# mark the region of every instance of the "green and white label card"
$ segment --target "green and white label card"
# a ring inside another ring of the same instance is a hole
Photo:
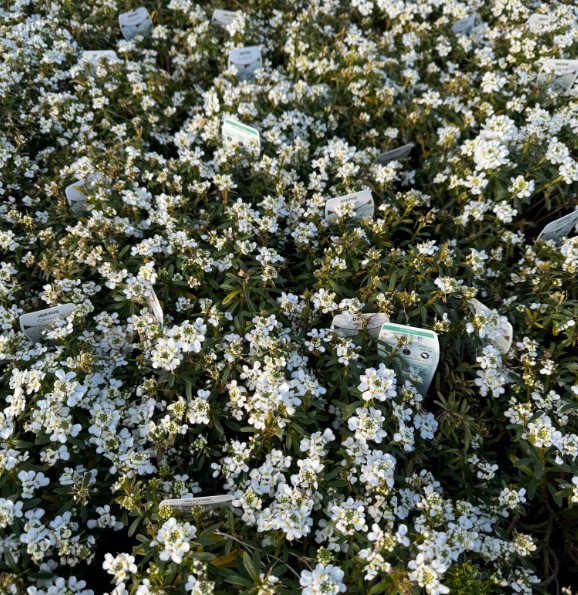
[[[222,128],[222,140],[224,148],[234,148],[239,146],[254,155],[259,156],[261,149],[261,144],[259,131],[251,127],[231,119],[225,119]]]
[[[29,340],[35,343],[41,340],[43,331],[50,328],[54,322],[65,318],[77,310],[77,306],[71,303],[61,305],[22,315],[19,320],[22,331]]]
[[[374,210],[374,201],[370,190],[363,190],[358,192],[334,198],[328,199],[325,204],[325,220],[330,224],[335,222],[341,216],[348,216],[357,219],[373,218]]]
[[[388,354],[384,346],[388,346],[392,349],[398,349],[397,356],[401,358],[406,369],[410,369],[419,375],[421,381],[417,389],[420,394],[425,395],[431,383],[438,365],[440,352],[438,336],[435,332],[420,328],[391,323],[386,323],[381,328],[378,344],[378,353],[383,356]]]

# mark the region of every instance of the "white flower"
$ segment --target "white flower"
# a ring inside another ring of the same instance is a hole
[[[301,571],[300,583],[302,590],[302,595],[332,595],[346,592],[346,587],[342,580],[344,576],[344,572],[339,568],[333,565],[328,565],[318,564],[312,572],[305,570]]]
[[[362,397],[365,401],[369,401],[375,399],[382,401],[395,398],[396,394],[396,375],[394,371],[386,368],[384,364],[380,364],[378,369],[372,368],[365,369],[365,375],[360,376],[360,383],[358,388],[362,393]]]
[[[349,418],[348,423],[349,429],[355,432],[355,438],[365,440],[372,440],[380,444],[387,434],[382,427],[385,418],[381,412],[377,409],[370,407],[369,409],[363,408],[358,408],[354,411],[356,415]]]
[[[190,549],[189,541],[196,537],[196,528],[187,523],[179,523],[174,517],[170,517],[161,527],[151,545],[159,545],[163,547],[160,553],[160,559],[164,561],[172,560],[174,562],[180,564],[184,556]]]
[[[109,553],[105,554],[105,559],[102,566],[109,574],[113,575],[115,581],[117,585],[125,580],[129,574],[137,572],[137,567],[135,563],[135,558],[131,555],[124,553],[118,554],[116,557]]]

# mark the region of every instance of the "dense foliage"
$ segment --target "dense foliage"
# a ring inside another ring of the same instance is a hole
[[[154,23],[148,34],[124,41],[117,15],[140,6],[140,1],[4,0],[0,1],[0,316],[3,332],[0,342],[0,592],[10,594],[171,593],[463,593],[556,592],[575,583],[578,569],[578,354],[578,239],[535,240],[546,224],[575,210],[577,182],[578,99],[536,82],[544,60],[578,55],[578,10],[572,3],[511,0],[253,0],[228,6],[190,0],[144,1]],[[365,331],[345,337],[330,328],[336,313],[386,313],[392,322],[436,330],[442,351],[435,379],[424,396],[403,376],[399,354],[379,355],[376,337]],[[376,205],[374,218],[341,217],[330,227],[323,216],[326,199],[370,188]],[[76,304],[76,311],[32,344],[19,329],[20,315],[65,303]],[[231,493],[234,507],[184,517],[159,504],[163,499]],[[262,146],[259,157],[222,143],[223,119],[231,117],[260,131]],[[226,62],[231,48],[261,46],[264,66],[243,82]],[[76,180],[86,181],[88,202],[83,212],[70,210],[64,190]],[[414,142],[409,159],[380,165],[378,154]],[[214,8],[242,9],[230,26],[210,24]],[[146,304],[151,283],[165,312],[162,325]],[[83,50],[115,50],[117,57],[90,64]],[[451,31],[454,22],[475,14],[476,26],[464,35]],[[512,349],[499,349],[507,319],[515,328]],[[535,12],[550,16],[536,27],[527,23]],[[489,309],[480,315],[470,308],[475,297]]]

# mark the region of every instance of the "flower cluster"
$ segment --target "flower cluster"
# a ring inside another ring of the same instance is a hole
[[[141,0],[149,16],[132,38],[119,15],[141,3],[16,0],[0,6],[0,256],[0,386],[0,592],[12,595],[95,594],[246,593],[524,593],[574,584],[578,558],[576,507],[578,500],[578,300],[576,223],[578,102],[572,59],[578,58],[578,8],[569,2],[425,0],[251,0],[235,13],[205,0]],[[430,386],[421,389],[418,366],[408,371],[403,348],[387,351],[370,316],[436,332],[439,339],[439,364]],[[229,495],[230,509],[191,503],[188,498]],[[360,206],[348,199],[326,214],[327,200],[357,193],[374,201]],[[225,120],[238,125],[238,140],[223,134]],[[231,56],[251,54],[254,63],[235,63]],[[334,320],[365,321],[344,330]],[[187,499],[182,509],[162,501]]]

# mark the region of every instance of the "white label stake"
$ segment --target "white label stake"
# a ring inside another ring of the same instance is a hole
[[[356,335],[364,329],[367,329],[368,334],[374,337],[378,338],[382,325],[390,321],[388,316],[382,313],[359,313],[353,316],[349,314],[338,314],[333,319],[331,327],[341,336],[347,337]]]
[[[131,40],[137,35],[146,33],[153,23],[149,13],[145,7],[141,6],[133,11],[120,14],[118,18],[120,28],[122,34],[126,40]]]
[[[400,161],[407,158],[410,154],[413,147],[414,147],[414,143],[409,143],[398,148],[385,152],[378,156],[377,161],[380,165],[385,165],[390,162],[395,160]]]
[[[163,311],[155,291],[151,285],[147,290],[145,296],[146,301],[149,308],[153,314],[162,329],[163,328],[164,318]]]
[[[551,16],[546,14],[541,14],[533,13],[529,18],[527,22],[527,28],[534,32],[539,32],[541,29],[549,27],[551,23]]]
[[[247,46],[249,47],[237,48],[230,51],[228,58],[228,67],[235,66],[237,70],[237,76],[240,80],[244,80],[250,78],[254,72],[262,67],[262,60],[261,51],[258,46]]]
[[[325,204],[325,219],[329,224],[334,223],[343,212],[349,207],[353,209],[352,217],[356,219],[373,218],[374,210],[374,201],[370,190],[365,190],[335,198],[328,199]]]
[[[458,35],[468,35],[473,29],[476,23],[477,15],[473,15],[456,21],[452,27],[452,32]]]
[[[218,9],[215,9],[212,15],[212,19],[211,20],[212,24],[220,26],[225,27],[232,23],[235,18],[239,13],[237,12]]]
[[[233,497],[229,495],[216,495],[212,496],[191,498],[173,499],[164,500],[160,503],[160,507],[165,506],[176,510],[182,513],[191,513],[195,507],[201,508],[203,510],[209,510],[221,508],[230,508],[233,501]]]
[[[69,303],[22,315],[19,320],[21,329],[27,338],[34,343],[39,342],[42,337],[42,331],[49,329],[54,322],[65,318],[74,312],[78,307],[73,304]]]
[[[553,92],[564,95],[569,94],[574,94],[576,91],[576,82],[578,78],[578,60],[569,60],[547,59],[544,63],[538,75],[537,80],[538,85],[542,86],[547,85]]]
[[[545,241],[550,240],[558,241],[570,234],[576,226],[578,222],[578,210],[577,210],[546,225],[537,238],[537,240]]]

